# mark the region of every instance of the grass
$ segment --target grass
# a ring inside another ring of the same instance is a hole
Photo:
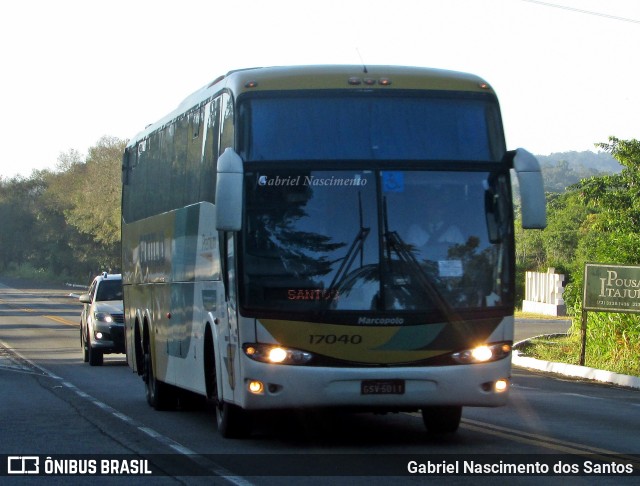
[[[537,314],[538,313],[524,312],[517,309],[514,314],[516,318],[531,319],[546,320],[562,320],[564,321],[572,319],[570,316],[556,316]]]
[[[585,366],[633,376],[640,376],[640,316],[627,314],[605,313],[589,313],[587,324],[587,340],[585,358]],[[581,349],[580,318],[573,318],[572,328],[567,336],[544,337],[531,339],[520,351],[523,355],[543,360],[578,365]]]
[[[23,264],[19,266],[12,266],[3,273],[9,277],[45,281],[52,281],[58,277],[50,271],[43,268],[37,268],[30,264]]]

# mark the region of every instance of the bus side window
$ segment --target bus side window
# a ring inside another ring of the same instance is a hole
[[[187,204],[192,204],[200,201],[199,188],[200,190],[201,172],[202,143],[203,137],[202,120],[204,116],[204,107],[202,106],[188,113],[188,132],[186,166],[186,171],[185,192]]]
[[[220,133],[219,156],[224,152],[226,148],[234,148],[234,119],[233,102],[228,94],[224,93],[222,96],[222,110],[221,115],[222,117],[220,129]]]
[[[204,115],[206,126],[203,134],[201,160],[200,177],[200,200],[214,203],[215,199],[216,175],[219,139],[220,119],[220,98],[216,98],[208,103],[205,107]]]

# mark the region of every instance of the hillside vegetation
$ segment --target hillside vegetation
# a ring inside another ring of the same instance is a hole
[[[564,296],[568,309],[574,316],[572,331],[578,334],[582,305],[584,263],[600,263],[634,265],[640,265],[640,142],[636,140],[621,140],[611,136],[608,143],[598,144],[598,148],[610,155],[620,164],[620,171],[594,174],[566,187],[564,192],[547,192],[547,207],[548,227],[542,231],[525,231],[516,226],[516,260],[520,297],[523,291],[524,271],[546,271],[550,266],[569,277]],[[640,353],[640,320],[636,314],[601,313],[589,312],[588,319],[587,365],[631,374],[640,375],[638,357]],[[576,354],[580,348],[570,343],[561,353],[567,354],[570,348]]]
[[[0,274],[81,283],[88,282],[93,275],[103,270],[116,271],[120,269],[120,197],[121,157],[126,141],[106,136],[90,148],[86,157],[73,150],[61,155],[55,170],[34,171],[30,177],[0,178]],[[635,265],[640,263],[640,141],[612,138],[607,143],[597,144],[598,152],[569,152],[540,157],[547,194],[548,227],[544,231],[523,230],[516,224],[517,297],[520,302],[524,293],[524,271],[545,271],[549,266],[570,277],[564,296],[570,311],[579,317],[581,309],[582,277],[585,262],[596,262]],[[623,361],[629,357],[629,370],[637,369],[640,352],[640,321],[635,314],[589,314],[590,339],[601,342],[597,352],[607,360]]]

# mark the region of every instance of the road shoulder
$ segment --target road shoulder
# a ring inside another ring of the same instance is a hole
[[[630,388],[640,389],[640,377],[625,375],[609,371],[592,368],[583,366],[547,361],[521,355],[518,348],[524,346],[532,337],[515,343],[513,347],[512,362],[513,366],[555,374],[567,377],[590,380]]]

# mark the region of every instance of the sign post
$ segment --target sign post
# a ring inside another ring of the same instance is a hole
[[[586,347],[587,327],[587,312],[583,307],[581,318],[581,345],[579,361],[579,366],[584,366],[585,364]]]
[[[587,311],[630,313],[640,313],[640,266],[597,264],[586,264],[584,276],[584,291],[581,330],[581,342],[580,365],[584,365],[585,359],[587,320]]]

